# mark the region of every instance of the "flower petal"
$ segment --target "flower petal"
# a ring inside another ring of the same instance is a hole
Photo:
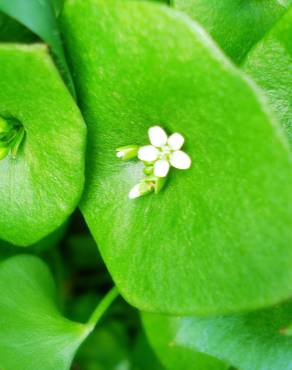
[[[156,161],[154,165],[154,175],[158,177],[166,177],[168,173],[170,166],[169,162],[167,160],[163,159]]]
[[[152,145],[153,145],[156,147],[160,147],[166,144],[167,142],[167,135],[164,130],[161,127],[157,126],[153,126],[155,127],[151,127],[148,131],[149,138]]]
[[[169,137],[167,141],[170,148],[174,150],[180,150],[184,143],[184,138],[181,134],[177,133],[174,133]]]
[[[138,152],[138,158],[143,161],[151,162],[156,160],[158,157],[159,152],[158,149],[151,145],[147,145],[149,146],[144,146],[139,149]]]
[[[170,155],[170,164],[174,167],[178,169],[188,169],[191,165],[191,159],[185,152],[178,150],[180,151],[176,151]]]

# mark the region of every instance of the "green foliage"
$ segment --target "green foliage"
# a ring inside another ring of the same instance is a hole
[[[180,327],[181,319],[155,314],[144,313],[142,317],[145,329],[150,342],[164,365],[169,370],[228,370],[230,366],[208,355],[198,351],[194,346],[192,347],[185,343],[176,342],[176,337]]]
[[[26,28],[10,17],[1,12],[0,13],[0,42],[19,42],[28,43],[33,42],[37,40],[37,37]]]
[[[117,299],[104,318],[99,324],[96,329],[91,335],[82,345],[78,351],[74,360],[73,369],[92,370],[107,370],[114,369],[133,370],[163,370],[149,345],[146,340],[145,336],[141,331],[140,323],[136,311],[128,305],[121,299]],[[70,271],[67,275],[68,282],[65,284],[70,286],[71,293],[67,291],[70,297],[66,304],[67,308],[66,311],[68,317],[75,321],[82,322],[86,322],[90,314],[101,297],[96,293],[102,291],[104,287],[112,284],[100,257],[98,257],[95,243],[88,236],[77,234],[71,234],[67,243],[66,264]],[[84,258],[88,255],[88,261]],[[79,262],[76,258],[80,256]],[[81,290],[85,292],[80,294]]]
[[[53,7],[54,10],[57,17],[59,16],[62,10],[64,4],[64,0],[51,0]]]
[[[76,207],[83,189],[84,174],[84,160],[86,128],[78,110],[60,78],[44,46],[25,46],[2,44],[0,48],[0,116],[16,118],[24,127],[26,134],[25,138],[15,158],[8,156],[0,162],[0,201],[1,205],[0,224],[0,238],[17,245],[26,246],[34,243],[59,227],[68,217]]]
[[[248,52],[265,34],[284,13],[292,2],[291,0],[277,1],[279,0],[267,0],[263,1],[253,0],[192,0],[173,0],[174,7],[184,11],[204,26],[210,33],[223,49],[234,61],[238,63],[242,62]]]
[[[75,362],[76,365],[83,370],[114,370],[120,367],[127,370],[130,369],[130,364],[126,347],[125,338],[121,332],[114,325],[113,328],[100,328],[91,335],[77,354]]]
[[[215,356],[228,362],[242,370],[291,370],[292,356],[291,338],[281,334],[281,329],[287,326],[291,322],[292,304],[291,302],[273,308],[247,314],[235,315],[227,317],[206,318],[190,317],[181,318],[167,317],[150,314],[144,314],[144,324],[152,342],[162,357],[168,352],[167,343],[173,342],[175,347],[183,348],[188,350],[192,353],[197,351]],[[158,342],[157,335],[159,328],[165,332],[170,333],[162,344]],[[179,361],[178,355],[175,360]]]
[[[26,0],[0,0],[0,370],[292,370],[292,173],[291,169],[292,117],[292,0]],[[180,143],[186,160],[175,164],[173,159]],[[155,166],[172,166],[166,178]],[[165,140],[159,143],[158,130]],[[154,159],[145,154],[155,151]],[[137,188],[144,196],[137,199]]]
[[[91,336],[84,342],[77,354],[74,363],[76,368],[84,370],[114,370],[118,369],[129,370],[165,370],[160,364],[150,347],[145,336],[141,333],[136,337],[133,344],[129,344],[129,338],[125,326],[120,321],[112,319],[108,319],[105,323],[99,326],[97,330],[93,332]]]
[[[251,52],[244,64],[244,68],[253,78],[266,92],[271,106],[288,134],[290,145],[292,145],[292,57],[292,7],[269,33],[263,38]]]
[[[292,275],[291,262],[291,170],[285,138],[277,126],[266,113],[267,108],[243,75],[230,64],[200,28],[169,8],[140,2],[71,0],[66,3],[62,21],[63,31],[79,93],[80,106],[89,128],[87,180],[81,209],[118,287],[129,302],[141,309],[160,312],[212,314],[260,307],[290,296]],[[141,166],[137,161],[123,162],[115,158],[115,148],[132,143],[147,144],[147,129],[158,122],[171,133],[176,131],[184,133],[186,140],[186,150],[193,159],[192,168],[182,173],[173,172],[168,185],[159,195],[146,197],[134,201],[127,198],[128,192],[141,178]]]
[[[0,263],[0,288],[1,292],[0,303],[0,366],[6,370],[30,370],[34,369],[51,370],[62,370],[69,369],[72,359],[78,347],[88,334],[90,329],[86,326],[72,322],[64,318],[59,312],[55,302],[55,289],[52,277],[47,267],[41,260],[31,256],[17,256]]]
[[[64,236],[67,228],[67,224],[64,224],[59,228],[36,243],[24,249],[20,249],[19,247],[12,245],[7,242],[0,240],[0,261],[7,259],[9,257],[19,254],[20,252],[23,254],[31,254],[40,256],[44,257],[47,252],[57,247],[61,240]]]
[[[43,0],[45,1],[33,0],[26,1],[20,0],[1,0],[0,5],[0,11],[15,19],[25,26],[45,41],[51,48],[57,59],[61,71],[73,95],[75,95],[75,91],[74,86],[66,60],[59,32],[56,16],[61,10],[62,0]]]

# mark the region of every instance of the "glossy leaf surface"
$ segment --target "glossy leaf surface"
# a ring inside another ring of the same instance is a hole
[[[55,301],[55,288],[52,276],[48,268],[40,259],[30,256],[17,256],[0,263],[0,289],[1,293],[0,302],[0,368],[7,370],[33,370],[37,369],[48,370],[68,370],[78,347],[88,334],[88,327],[68,320],[60,314]]]
[[[291,321],[292,307],[292,302],[274,308],[247,314],[237,315],[227,317],[207,318],[198,318],[192,317],[178,318],[164,317],[156,315],[144,315],[144,323],[148,334],[159,352],[163,349],[158,344],[158,328],[162,328],[171,333],[168,340],[172,342],[175,346],[184,348],[190,351],[198,351],[212,355],[222,359],[230,363],[241,370],[292,370],[292,338],[281,334],[281,329],[285,328]],[[162,356],[166,353],[162,351]]]
[[[266,36],[256,46],[249,54],[244,64],[244,68],[253,78],[266,92],[270,103],[286,131],[288,135],[291,147],[292,143],[292,7],[280,20]]]
[[[260,40],[273,25],[285,12],[292,2],[288,0],[281,1],[277,0],[266,0],[262,1],[254,0],[193,0],[173,0],[173,5],[178,9],[182,10],[203,25],[219,44],[223,49],[235,62],[240,63],[254,44]]]
[[[81,109],[89,126],[87,182],[81,208],[109,269],[123,296],[132,304],[146,311],[210,314],[257,308],[278,301],[291,295],[292,269],[291,185],[292,181],[291,165],[286,138],[276,123],[271,121],[261,100],[243,74],[231,65],[199,26],[168,7],[143,2],[103,0],[70,0],[66,2],[62,23],[68,52],[78,88]],[[169,133],[178,132],[184,135],[186,142],[184,149],[193,159],[192,167],[185,171],[173,170],[164,189],[157,195],[152,194],[133,201],[128,198],[129,191],[143,176],[141,163],[135,160],[127,162],[116,159],[115,149],[130,144],[144,145],[148,143],[147,129],[158,123]]]
[[[142,314],[143,321],[147,336],[153,348],[156,352],[167,370],[228,370],[230,366],[219,360],[204,353],[200,353],[199,351],[185,343],[178,343],[176,340],[176,336],[180,328],[181,320],[173,317],[165,316],[154,314]]]
[[[0,238],[8,241],[16,245],[25,246],[33,244],[59,227],[76,208],[83,189],[84,173],[85,139],[86,129],[80,113],[59,75],[44,46],[23,46],[4,44],[0,45],[0,115],[4,117],[12,117],[22,124],[27,133],[15,159],[10,155],[0,161],[0,202],[1,206],[0,219]]]

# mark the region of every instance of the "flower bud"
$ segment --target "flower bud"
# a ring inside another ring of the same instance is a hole
[[[129,195],[128,195],[130,199],[134,199],[140,197],[149,193],[153,190],[153,187],[151,183],[148,183],[143,181],[133,187],[129,193]]]
[[[116,153],[117,157],[122,159],[123,160],[128,160],[136,157],[137,156],[139,147],[136,145],[131,145],[127,146],[121,147],[116,150]]]

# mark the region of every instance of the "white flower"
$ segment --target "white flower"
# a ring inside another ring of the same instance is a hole
[[[191,158],[184,152],[181,149],[184,143],[184,138],[181,134],[177,133],[172,134],[168,137],[164,130],[158,126],[153,126],[148,131],[149,138],[152,145],[142,146],[138,151],[138,158],[145,162],[154,162],[154,175],[157,177],[166,177],[168,173],[171,166],[180,169],[184,170],[190,168],[191,164]]]
[[[142,146],[140,148],[136,145],[129,145],[121,147],[116,150],[116,156],[123,160],[128,160],[137,157],[144,162],[144,178],[130,190],[128,197],[132,200],[153,192],[157,194],[162,190],[165,185],[168,173],[171,166],[180,169],[188,169],[191,165],[191,158],[184,152],[181,149],[184,143],[184,137],[178,133],[173,134],[168,137],[165,131],[159,126],[149,128],[148,133],[151,145]]]

